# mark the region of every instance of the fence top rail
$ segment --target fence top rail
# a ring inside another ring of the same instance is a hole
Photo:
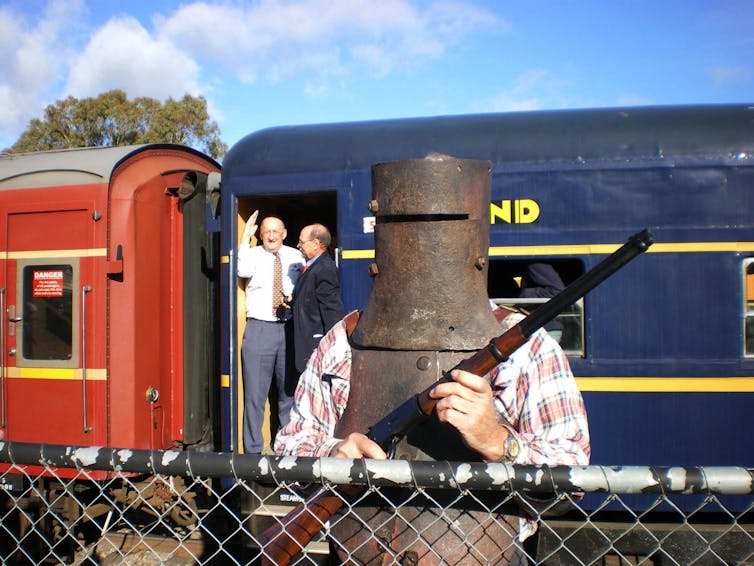
[[[12,442],[0,442],[0,462],[20,466],[108,471],[115,473],[141,473],[199,477],[230,478],[249,481],[296,482],[502,491],[525,491],[535,493],[570,492],[606,492],[620,494],[658,493],[747,495],[754,493],[754,468],[740,467],[580,466],[514,465],[498,463],[317,458],[168,450],[143,450],[123,448],[91,447]]]

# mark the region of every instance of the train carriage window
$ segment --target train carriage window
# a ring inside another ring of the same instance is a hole
[[[23,268],[23,311],[22,356],[28,360],[71,360],[73,355],[73,296],[72,292],[73,270],[71,265],[60,264],[56,265],[28,265]]]
[[[506,260],[490,259],[488,282],[488,292],[492,301],[499,305],[517,308],[523,311],[532,311],[555,295],[567,285],[584,273],[583,262],[575,259],[560,259],[546,260],[530,258],[526,259]],[[573,356],[584,356],[584,323],[583,300],[579,300],[565,310],[557,317],[545,326],[546,330],[557,340],[566,354]]]
[[[744,354],[747,356],[754,356],[754,259],[749,259],[744,262],[744,295],[745,299],[744,310]]]

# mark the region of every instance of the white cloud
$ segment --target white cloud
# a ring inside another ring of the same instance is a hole
[[[544,69],[533,69],[517,76],[510,88],[501,90],[495,95],[489,98],[480,100],[474,103],[475,110],[486,112],[526,111],[562,107],[563,104],[554,105],[555,93],[562,94],[563,81],[554,77],[550,72]]]
[[[752,73],[750,69],[737,66],[719,66],[708,72],[715,85],[720,86],[734,84],[741,84],[750,80],[752,76]]]
[[[488,10],[463,1],[425,0],[261,0],[251,3],[201,1],[183,4],[174,11],[152,16],[150,25],[129,15],[112,18],[99,28],[88,29],[86,0],[49,0],[44,13],[27,12],[29,20],[17,9],[0,7],[0,134],[0,146],[11,145],[31,117],[40,117],[45,106],[68,96],[88,97],[116,88],[123,89],[129,96],[178,97],[186,93],[206,95],[212,113],[211,89],[233,82],[231,77],[249,84],[260,81],[274,83],[294,79],[304,95],[323,98],[332,90],[369,77],[383,77],[392,73],[408,73],[428,62],[446,57],[481,30],[497,33],[507,31],[507,25]]]
[[[610,106],[637,106],[652,103],[648,99],[636,93],[627,92],[619,94],[612,102],[585,97],[577,92],[573,85],[574,81],[570,80],[567,75],[556,75],[546,69],[536,68],[523,73],[513,79],[512,84],[509,88],[501,90],[492,97],[478,100],[473,103],[474,110],[478,112],[507,112],[596,107],[606,104]]]
[[[76,97],[91,97],[112,89],[123,89],[131,97],[144,96],[163,100],[170,96],[179,97],[186,93],[196,95],[200,93],[198,64],[166,39],[154,39],[135,18],[121,17],[110,20],[92,36],[87,46],[73,61],[65,91]]]
[[[652,102],[645,97],[635,93],[625,93],[618,96],[616,106],[620,107],[631,106],[640,106],[647,105]]]
[[[275,82],[304,73],[315,77],[350,72],[382,76],[390,72],[407,70],[426,61],[443,57],[450,47],[458,44],[481,27],[502,30],[507,26],[489,11],[461,2],[422,3],[420,8],[413,2],[405,0],[299,0],[293,1],[263,0],[250,6],[215,6],[201,1],[185,5],[157,25],[162,34],[196,58],[226,67],[241,80],[250,83],[260,80]]]
[[[51,90],[65,77],[67,59],[70,55],[72,35],[70,31],[82,11],[81,3],[77,1],[52,1],[32,24],[19,13],[0,6],[0,101],[0,146],[4,147],[15,142],[17,135],[26,125],[31,117],[39,116],[42,110],[50,101]]]

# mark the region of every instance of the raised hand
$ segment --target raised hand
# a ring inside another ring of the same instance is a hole
[[[241,240],[241,244],[247,246],[251,245],[251,241],[258,228],[256,221],[258,216],[258,210],[255,210],[246,223],[242,236]]]

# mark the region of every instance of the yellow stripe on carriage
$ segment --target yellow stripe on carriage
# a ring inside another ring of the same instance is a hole
[[[578,245],[526,246],[495,246],[489,248],[489,257],[506,256],[560,255],[586,255],[609,254],[618,249],[623,244],[584,244]],[[732,252],[754,252],[754,242],[700,242],[670,243],[656,242],[646,251],[651,254],[664,253],[709,253]]]
[[[44,250],[35,250],[13,251],[0,252],[0,255],[5,255],[5,257],[0,257],[0,259],[40,259],[78,257],[106,257],[107,253],[106,248],[83,248],[79,249],[66,249]]]
[[[623,244],[581,244],[579,245],[520,246],[493,246],[489,248],[489,257],[549,256],[570,255],[604,255],[612,253]],[[664,243],[658,242],[648,249],[646,253],[713,253],[728,252],[745,253],[754,252],[754,242],[699,242],[677,243]],[[342,259],[374,259],[374,249],[365,249],[363,250],[342,250],[341,255]]]
[[[636,392],[659,393],[747,393],[754,392],[754,377],[577,377],[576,382],[581,392],[616,392],[623,393]]]
[[[29,367],[9,367],[5,369],[7,377],[18,379],[42,379],[65,380],[82,380],[82,370],[79,368],[51,368]],[[107,378],[107,369],[102,369],[88,368],[86,371],[86,377],[87,381],[105,381]]]

